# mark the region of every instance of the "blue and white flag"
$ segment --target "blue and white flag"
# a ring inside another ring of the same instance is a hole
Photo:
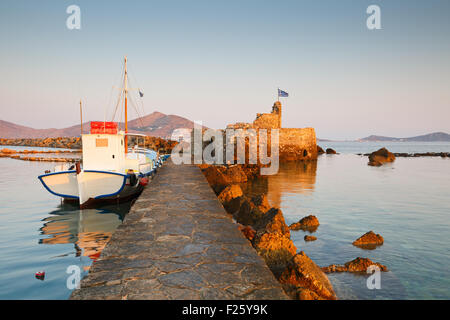
[[[289,95],[288,93],[282,90],[278,89],[278,97],[288,97]]]

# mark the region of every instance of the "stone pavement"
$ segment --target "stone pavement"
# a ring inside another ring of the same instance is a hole
[[[274,277],[262,258],[258,255],[223,208],[198,167],[193,165],[174,165],[169,159],[149,184],[132,207],[124,221],[115,232],[98,260],[93,263],[89,273],[81,282],[81,288],[72,293],[71,299],[288,299],[279,283]]]

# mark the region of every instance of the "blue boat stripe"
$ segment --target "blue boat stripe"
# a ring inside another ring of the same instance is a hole
[[[62,194],[57,193],[50,189],[43,180],[43,177],[61,174],[74,173],[77,171],[73,170],[71,171],[64,171],[51,173],[38,176],[38,178],[41,182],[47,191],[56,196],[64,198],[79,199],[79,197],[77,196]],[[102,198],[107,197],[114,196],[118,194],[122,191],[125,186],[127,177],[127,175],[119,173],[105,171],[91,170],[84,170],[84,172],[103,173],[117,175],[122,176],[124,180],[123,181],[121,188],[116,192],[111,194],[98,196],[94,198]]]
[[[59,194],[51,190],[42,179],[43,177],[51,175],[67,173],[75,173],[75,171],[66,171],[64,172],[60,172],[48,174],[38,176],[38,178],[46,189],[52,194],[60,197],[67,198],[75,199],[79,199],[79,197],[77,196],[67,195],[63,194]]]
[[[111,197],[119,194],[124,188],[126,184],[127,176],[128,175],[122,175],[124,176],[122,185],[120,189],[116,192],[111,194],[103,195],[95,197],[95,199],[99,199],[107,197]],[[108,172],[103,172],[106,173]],[[91,172],[93,172],[92,170]],[[98,172],[97,170],[96,172]],[[120,173],[119,175],[121,175]]]

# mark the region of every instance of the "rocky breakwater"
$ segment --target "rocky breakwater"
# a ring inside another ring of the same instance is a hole
[[[81,149],[81,137],[59,137],[57,138],[52,138],[38,139],[40,138],[33,139],[29,138],[17,139],[8,139],[0,138],[0,145],[20,146],[41,147],[59,148],[76,149]]]
[[[72,162],[77,161],[81,158],[77,157],[66,157],[68,156],[60,157],[56,157],[56,155],[61,154],[65,154],[76,155],[80,153],[78,151],[62,150],[51,151],[35,150],[23,150],[19,151],[6,148],[0,149],[0,158],[6,157],[19,160],[30,161],[34,161],[57,162]],[[35,154],[48,154],[45,157],[35,156]],[[49,155],[54,155],[53,157]]]
[[[274,275],[282,285],[286,293],[293,299],[321,300],[326,299],[335,300],[336,296],[332,286],[325,274],[303,251],[297,253],[297,249],[290,237],[290,230],[285,221],[282,211],[278,208],[271,208],[264,194],[251,198],[244,195],[240,185],[258,176],[260,169],[256,166],[234,165],[226,166],[200,165],[206,178],[226,210],[234,219],[238,223],[238,227],[251,243],[255,250],[264,260]]]
[[[368,165],[373,166],[380,166],[386,163],[395,161],[395,155],[387,150],[386,148],[382,148],[374,152],[369,155],[369,160]]]
[[[81,137],[56,137],[58,138],[30,139],[26,138],[20,139],[8,139],[0,138],[0,145],[17,146],[43,147],[52,148],[80,149],[82,149]],[[164,139],[157,137],[147,136],[143,137],[129,136],[128,141],[129,147],[138,144],[157,151],[161,153],[170,153],[171,151],[178,142]]]
[[[159,152],[162,154],[169,154],[172,150],[178,143],[178,142],[170,140],[168,140],[158,137],[149,136],[145,136],[143,141],[142,137],[130,136],[128,138],[128,142],[130,146],[137,144],[146,148],[148,148]]]
[[[435,157],[450,158],[450,152],[427,152],[423,153],[393,153],[395,157]],[[359,155],[370,156],[370,154],[362,154],[360,153],[356,155]]]

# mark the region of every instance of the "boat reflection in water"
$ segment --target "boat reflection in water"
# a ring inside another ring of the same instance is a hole
[[[250,195],[266,194],[270,205],[274,207],[282,208],[282,196],[290,194],[295,194],[310,195],[314,192],[316,180],[317,161],[301,161],[299,162],[294,162],[280,163],[279,171],[277,174],[268,176],[262,177],[243,185],[243,190],[245,194]]]
[[[122,223],[123,219],[128,212],[131,206],[131,201],[117,205],[110,205],[97,208],[80,210],[78,205],[74,205],[65,203],[60,205],[57,210],[51,212],[49,217],[43,219],[44,224],[40,229],[42,235],[46,236],[39,240],[39,244],[62,244],[73,243],[76,257],[85,256],[94,261],[100,256],[101,252],[111,237],[116,228]]]

